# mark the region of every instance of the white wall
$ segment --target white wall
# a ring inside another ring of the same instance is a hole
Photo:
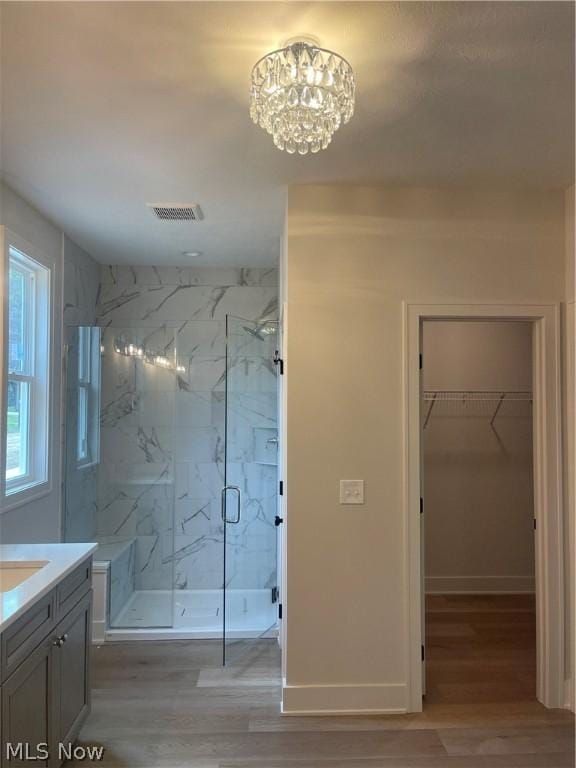
[[[407,663],[405,558],[406,538],[403,516],[403,402],[402,379],[403,302],[558,302],[564,299],[564,212],[562,194],[507,192],[493,189],[453,191],[310,186],[290,188],[288,201],[286,406],[287,412],[287,561],[284,707],[285,711],[357,710],[395,710],[407,707]],[[340,478],[364,478],[367,496],[364,506],[339,506],[338,489]]]
[[[440,400],[433,404],[424,434],[424,479],[426,552],[425,563],[427,592],[509,592],[534,590],[534,557],[532,447],[532,410],[530,401],[503,401],[491,427],[491,420],[499,400],[476,401],[470,397],[465,400]],[[423,327],[423,377],[425,390],[489,390],[501,392],[532,391],[532,324],[509,322],[427,322]]]

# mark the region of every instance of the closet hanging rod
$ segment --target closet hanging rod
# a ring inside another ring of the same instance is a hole
[[[528,390],[496,390],[492,391],[482,390],[437,390],[427,389],[422,392],[425,400],[458,400],[469,399],[481,401],[488,401],[499,400],[503,397],[508,400],[519,401],[532,401],[532,392]]]
[[[423,391],[423,400],[429,404],[423,426],[423,430],[427,428],[433,410],[435,405],[438,401],[451,402],[465,402],[468,400],[475,402],[496,402],[496,406],[490,420],[490,426],[494,429],[494,422],[505,400],[512,402],[528,402],[532,403],[532,392],[528,390],[496,390],[492,391],[484,390],[432,390],[428,389]]]

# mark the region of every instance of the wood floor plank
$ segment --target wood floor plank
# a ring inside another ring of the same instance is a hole
[[[256,706],[274,706],[279,715],[281,692],[280,686],[267,686],[261,687],[253,685],[244,687],[238,686],[210,686],[198,688],[180,689],[174,693],[179,709],[183,712],[201,709],[211,710],[223,708],[234,708],[238,711],[247,711]]]
[[[422,719],[420,715],[362,716],[351,717],[347,716],[298,716],[282,717],[278,712],[277,707],[257,707],[250,711],[249,730],[257,732],[272,732],[276,731],[289,732],[304,732],[308,731],[317,732],[342,731],[373,731],[402,730],[409,727],[411,722],[417,723]]]
[[[452,756],[448,755],[428,757],[406,757],[330,760],[317,759],[300,761],[271,759],[265,762],[243,761],[221,762],[218,768],[575,768],[572,753],[551,753],[547,754],[473,756]]]
[[[574,728],[559,725],[545,728],[496,728],[488,729],[484,728],[439,730],[438,735],[449,754],[456,755],[484,755],[538,753],[562,752],[567,753],[574,748]]]
[[[279,669],[271,669],[268,667],[248,666],[237,667],[215,668],[202,670],[199,674],[197,685],[199,687],[248,686],[272,686],[279,687],[280,681]]]
[[[114,710],[110,713],[100,711],[92,715],[82,731],[83,739],[96,740],[104,733],[113,738],[124,738],[138,741],[141,733],[160,731],[164,734],[178,735],[182,733],[197,734],[228,733],[245,732],[249,730],[249,712],[243,713],[233,709],[199,710],[182,713],[175,707],[166,707],[152,715],[144,716],[139,712],[124,714],[121,718]]]
[[[552,726],[562,724],[573,728],[574,720],[573,714],[566,710],[548,710],[536,700],[531,701],[474,703],[466,704],[439,704],[426,707],[419,717],[414,723],[414,727],[451,728],[471,728],[478,727],[483,728],[506,727]],[[411,723],[408,727],[413,727]]]
[[[144,755],[154,756],[159,765],[171,760],[180,761],[186,757],[198,759],[227,760],[265,760],[275,755],[281,755],[286,759],[299,760],[317,758],[341,759],[345,757],[358,759],[366,757],[387,757],[411,755],[445,755],[446,751],[435,731],[408,732],[402,731],[313,732],[283,733],[207,733],[202,735],[183,732],[177,734],[158,731],[140,735],[139,745]],[[124,743],[133,733],[129,731],[122,736],[116,735],[110,740],[112,744]]]
[[[107,750],[101,764],[107,768],[574,768],[574,717],[565,710],[546,710],[535,698],[536,655],[533,596],[447,596],[429,598],[427,617],[427,692],[422,713],[388,716],[330,717],[283,717],[280,713],[280,654],[276,641],[255,640],[223,670],[220,641],[195,641],[120,643],[97,647],[93,656],[93,708],[81,734],[81,743],[103,744]]]

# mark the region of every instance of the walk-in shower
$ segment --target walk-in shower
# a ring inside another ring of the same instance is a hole
[[[181,327],[133,325],[68,328],[66,430],[65,539],[71,541],[97,540],[100,545],[96,559],[107,572],[107,639],[146,638],[249,638],[274,633],[278,609],[277,547],[278,459],[277,382],[278,323],[273,320],[245,320],[228,315],[217,329],[214,322],[190,321]]]

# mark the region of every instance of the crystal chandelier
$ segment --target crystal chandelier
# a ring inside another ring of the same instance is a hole
[[[327,148],[340,124],[349,122],[354,110],[355,88],[354,73],[349,63],[336,53],[319,47],[312,42],[298,41],[265,55],[253,67],[251,78],[250,113],[253,121],[272,135],[275,146],[292,154],[296,152],[302,155]]]

